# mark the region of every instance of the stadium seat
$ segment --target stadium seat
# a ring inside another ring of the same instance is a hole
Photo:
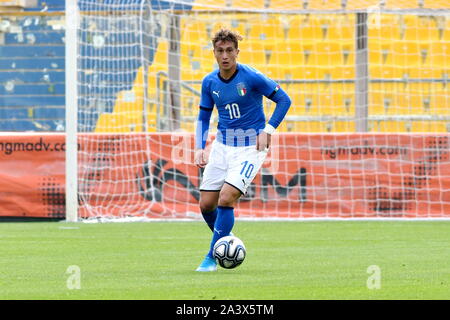
[[[211,20],[211,33],[209,37],[209,42],[216,32],[223,28],[228,28],[233,30],[237,32],[245,39],[242,40],[246,41],[251,40],[247,37],[250,30],[251,24],[248,20],[249,20],[249,16],[244,14],[228,14],[224,16],[222,15],[219,20],[218,17],[212,16],[207,20]]]
[[[33,108],[31,107],[0,107],[0,119],[6,121],[10,120],[14,120],[27,119],[32,118],[33,112]]]
[[[397,132],[401,133],[404,132],[408,132],[408,126],[406,121],[386,121],[378,120],[376,121],[370,121],[369,124],[370,132],[392,133],[396,133]]]
[[[447,0],[424,0],[423,3],[423,8],[438,9],[446,9],[448,8],[448,4]]]
[[[276,43],[276,49],[271,52],[270,64],[289,67],[301,65],[306,65],[304,50],[303,52],[303,47],[299,42],[295,41],[282,41]]]
[[[335,67],[344,65],[349,62],[343,58],[347,58],[351,51],[345,51],[343,46],[341,42],[335,41],[322,41],[316,43],[313,47],[311,58],[312,59],[311,63],[319,66],[328,67]]]
[[[123,115],[107,113],[103,113],[99,116],[95,130],[96,133],[111,133],[130,132],[134,130],[131,130],[132,126]]]
[[[331,41],[338,41],[340,44],[354,46],[355,26],[355,14],[336,14],[329,17],[329,26],[327,30],[327,39]]]
[[[228,0],[202,0],[198,2],[197,1],[193,1],[192,6],[192,10],[195,11],[199,10],[200,11],[206,10],[211,11],[220,11],[222,7],[226,7],[227,5]]]
[[[436,133],[443,133],[448,132],[448,122],[444,121],[411,121],[410,126],[409,124],[410,128],[409,132],[413,132]]]
[[[342,1],[340,0],[328,0],[324,1],[322,0],[320,1],[311,0],[307,1],[307,8],[304,9],[319,10],[338,10],[342,9]]]
[[[363,0],[365,1],[357,0],[347,0],[347,2],[346,9],[349,10],[364,9],[371,8],[376,8],[378,5],[379,7],[380,0]]]
[[[410,15],[401,15],[399,19],[400,19],[400,34],[402,40],[413,41],[434,41],[439,40],[439,32],[435,17],[424,16]]]
[[[182,19],[182,25],[180,28],[181,43],[187,43],[187,44],[200,42],[200,43],[209,41],[209,37],[207,31],[206,22],[199,20],[195,19]]]
[[[395,110],[395,90],[396,88],[395,84],[389,83],[372,83],[369,85],[368,108],[368,115],[382,115],[396,113],[391,110]]]
[[[284,39],[284,32],[282,23],[277,15],[268,15],[262,14],[259,19],[251,24],[249,34],[249,39],[253,41],[260,40],[266,42],[272,43],[278,40]]]
[[[318,121],[286,121],[286,131],[289,132],[303,132],[312,133],[327,132],[331,132],[332,128],[332,122]]]
[[[448,83],[445,87],[443,83],[434,83],[431,85],[430,104],[430,113],[437,115],[450,115],[450,89]]]
[[[300,14],[292,17],[290,21],[290,28],[288,32],[288,39],[293,40],[299,41],[303,44],[315,43],[318,41],[323,39],[323,33],[321,28],[319,19],[315,16],[311,15],[304,15]]]
[[[356,130],[355,121],[333,121],[333,125],[331,129],[332,132],[356,132]]]
[[[286,10],[294,10],[305,9],[302,7],[300,7],[299,0],[270,0],[270,4],[269,8],[271,9]]]
[[[417,1],[397,1],[387,0],[384,7],[387,9],[418,9],[419,7],[419,2]]]
[[[421,51],[420,47],[419,42],[415,41],[394,41],[392,44],[392,54],[393,62],[395,66],[399,66],[404,68],[411,67],[417,67],[422,64]]]
[[[240,43],[240,52],[237,60],[245,64],[256,65],[266,65],[267,61],[266,55],[266,51],[261,41],[248,41]]]
[[[379,39],[374,39],[368,42],[368,56],[369,64],[384,65],[393,65],[393,55],[392,42],[379,41]]]
[[[450,42],[440,41],[433,41],[435,42],[431,42],[429,54],[430,64],[436,68],[441,70],[450,69],[450,63],[449,59],[450,53]]]
[[[400,40],[400,31],[399,16],[391,14],[381,14],[376,13],[372,14],[369,14],[367,22],[368,26],[368,39],[370,39],[369,44],[374,41],[383,42],[389,42],[395,40]]]
[[[328,68],[315,66],[305,65],[297,65],[286,69],[285,74],[286,79],[303,80],[301,79],[308,80],[322,80],[326,79],[327,71],[328,73]]]

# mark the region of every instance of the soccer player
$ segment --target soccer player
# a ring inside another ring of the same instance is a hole
[[[212,40],[213,46],[213,53],[220,69],[207,74],[202,82],[201,97],[196,132],[195,164],[200,168],[204,168],[203,177],[200,187],[200,210],[205,221],[213,233],[209,251],[205,258],[196,271],[205,272],[217,270],[216,262],[213,256],[213,246],[218,239],[229,235],[234,225],[234,207],[240,196],[244,194],[264,162],[271,143],[271,135],[283,120],[291,104],[291,100],[278,84],[250,66],[236,62],[239,54],[238,43],[243,38],[232,30],[222,29],[217,32]],[[208,135],[210,119],[215,104],[219,114],[218,131],[207,160],[204,149]],[[263,95],[276,103],[276,107],[273,114],[267,124],[263,109]]]

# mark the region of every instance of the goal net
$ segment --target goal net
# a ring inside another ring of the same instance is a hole
[[[212,50],[211,38],[222,26],[238,31],[242,36],[238,61],[252,66],[276,81],[290,96],[293,105],[274,136],[271,151],[262,169],[236,207],[237,218],[352,218],[395,217],[444,218],[450,215],[450,99],[449,91],[450,59],[450,6],[447,0],[190,0],[181,1],[113,0],[105,1],[77,0],[78,24],[75,40],[66,37],[66,41],[76,41],[76,64],[65,68],[76,68],[76,114],[68,112],[67,122],[76,120],[77,153],[73,155],[76,159],[77,217],[199,218],[199,185],[203,172],[193,164],[194,136],[203,76],[218,69]],[[213,112],[208,147],[214,138],[217,124],[217,111]],[[276,106],[271,100],[263,99],[267,121]]]

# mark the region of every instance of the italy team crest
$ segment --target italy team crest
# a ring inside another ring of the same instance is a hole
[[[241,82],[237,84],[237,90],[239,95],[244,97],[247,92],[247,88],[245,87],[245,83]]]

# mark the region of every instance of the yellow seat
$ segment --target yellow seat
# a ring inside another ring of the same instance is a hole
[[[333,124],[332,129],[331,127],[332,132],[356,132],[356,128],[355,121],[334,121]]]
[[[430,104],[430,113],[437,115],[446,115],[446,116],[450,115],[450,88],[448,84],[445,86],[441,83],[434,83],[431,85]]]
[[[368,98],[368,115],[386,115],[395,113],[395,108],[396,100],[396,84],[390,83],[372,83],[369,85]]]
[[[217,32],[221,29],[224,28],[230,29],[236,32],[244,38],[243,41],[248,41],[247,34],[247,28],[249,32],[251,24],[247,22],[248,18],[247,16],[227,15],[220,17],[220,22],[216,19],[212,19],[211,24],[211,29],[210,40],[214,35]]]
[[[323,67],[306,65],[300,65],[298,66],[294,66],[290,68],[286,68],[285,74],[285,78],[287,79],[302,80],[300,79],[313,80],[322,80],[326,79],[328,69]]]
[[[423,8],[440,9],[448,9],[448,1],[446,0],[424,0],[423,3]]]
[[[369,121],[369,124],[370,132],[392,133],[399,133],[408,132],[407,127],[407,122],[405,121],[394,121],[390,120],[388,121],[378,120],[376,121]]]
[[[302,9],[300,6],[299,0],[271,0],[269,8],[273,9],[286,10],[297,10]]]
[[[369,44],[373,41],[383,42],[388,42],[400,39],[400,30],[399,15],[385,14],[373,13],[368,15],[368,22],[367,20],[368,28],[368,39],[370,39]]]
[[[168,67],[168,45],[167,41],[160,41],[156,49],[156,53],[154,57],[153,62],[151,65],[152,69],[156,71],[156,70],[160,71],[162,70],[167,71]]]
[[[245,64],[255,65],[265,65],[267,62],[265,49],[263,45],[260,41],[243,41],[240,45],[240,51],[238,57],[238,61]]]
[[[135,128],[133,124],[129,120],[129,119],[120,114],[102,113],[97,120],[97,124],[95,130],[96,133],[114,133],[133,132]]]
[[[430,44],[430,48],[429,53],[430,64],[436,68],[437,69],[443,70],[450,69],[450,58],[449,60],[450,52],[450,42],[439,41],[435,41]]]
[[[270,64],[274,64],[274,65],[291,67],[293,66],[304,65],[306,64],[305,55],[303,50],[303,46],[300,43],[292,41],[282,41],[276,43],[276,50],[272,50],[271,53]]]
[[[286,124],[287,131],[290,132],[314,133],[325,132],[331,132],[332,128],[332,122],[316,121],[288,121]]]
[[[363,0],[365,1],[357,0],[347,0],[347,4],[346,9],[349,10],[364,9],[371,8],[375,8],[379,5],[380,1],[381,0]]]
[[[266,5],[266,1],[264,0],[260,0],[244,1],[232,0],[231,3],[232,7],[237,8],[259,9],[263,9],[267,7]]]
[[[221,11],[223,7],[226,7],[227,5],[228,0],[201,0],[197,4],[195,0],[192,4],[192,9],[193,11],[200,10],[217,11]]]
[[[368,42],[368,57],[369,65],[393,65],[393,53],[392,42],[379,41],[378,39],[374,39]]]
[[[278,16],[274,15],[268,15],[262,14],[259,19],[252,24],[249,33],[249,39],[254,41],[255,40],[259,40],[267,42],[272,42],[284,39],[284,35],[283,26]]]
[[[410,128],[409,132],[415,132],[434,133],[443,133],[447,132],[448,124],[448,122],[444,121],[411,121],[410,126]]]
[[[306,15],[300,14],[292,17],[290,21],[290,27],[288,33],[288,40],[294,40],[299,41],[304,44],[307,43],[314,43],[323,38],[322,28],[321,30],[320,22],[316,16],[310,15]]]
[[[330,22],[327,33],[327,39],[331,41],[338,41],[342,44],[351,45],[349,46],[354,46],[355,28],[355,19],[353,14],[336,14],[331,16]]]
[[[181,43],[188,43],[186,44],[197,42],[203,43],[209,41],[209,36],[207,32],[207,22],[200,20],[194,18],[192,19],[183,19],[181,23],[180,30],[180,37]]]
[[[424,16],[410,15],[401,15],[399,19],[400,27],[400,35],[402,40],[413,41],[434,41],[439,40],[439,33],[438,28],[435,17]]]
[[[405,68],[412,67],[416,67],[421,65],[422,63],[421,51],[420,47],[419,42],[415,41],[394,41],[392,45],[392,57],[394,65]]]
[[[306,9],[323,10],[337,10],[342,9],[341,2],[343,1],[339,0],[321,0],[317,1],[308,1],[308,5]]]
[[[387,2],[386,0],[385,8],[388,9],[419,9],[418,1],[396,1],[388,0]]]
[[[317,65],[327,67],[334,67],[348,65],[353,64],[354,57],[350,47],[345,46],[341,43],[337,41],[321,41],[314,45],[311,58],[312,60],[311,62]]]

